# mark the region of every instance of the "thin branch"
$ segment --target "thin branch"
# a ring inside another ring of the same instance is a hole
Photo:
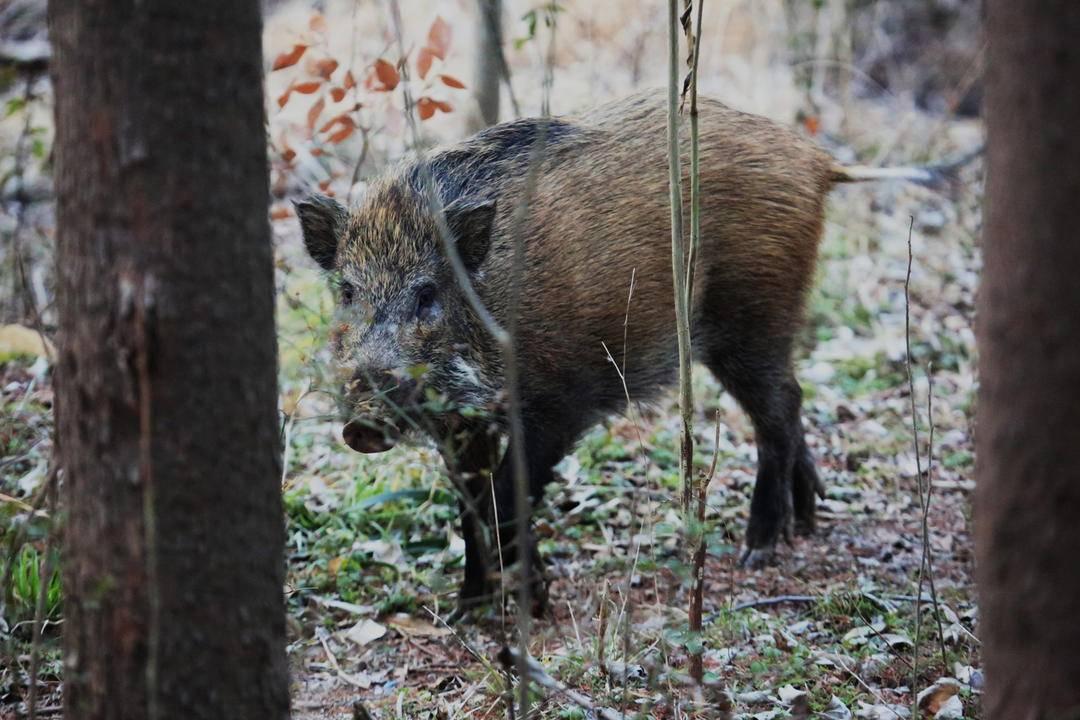
[[[924,485],[921,456],[919,445],[918,420],[912,365],[910,318],[910,284],[913,262],[912,237],[914,217],[910,218],[907,244],[908,254],[907,270],[904,285],[905,325],[905,363],[908,379],[909,393],[912,415],[912,439],[917,472],[916,481],[920,508],[922,540],[922,552],[918,574],[918,587],[916,595],[915,622],[915,635],[913,645],[912,685],[914,693],[917,688],[919,675],[918,669],[921,640],[921,610],[922,590],[925,578],[924,572],[930,576],[931,598],[941,634],[940,612],[933,580],[933,558],[929,540],[928,513],[928,493],[924,491]],[[947,663],[943,636],[940,638],[943,664],[942,672],[947,674]],[[913,715],[918,718],[918,707],[914,706]],[[928,419],[932,426],[932,418]]]
[[[692,494],[692,415],[693,409],[691,379],[691,356],[685,285],[686,273],[686,258],[683,228],[678,108],[679,88],[678,28],[679,24],[678,0],[669,0],[669,62],[668,107],[669,178],[671,222],[673,284],[679,355],[679,393],[682,422],[682,434],[680,458],[680,475],[682,486],[682,508],[689,513]]]

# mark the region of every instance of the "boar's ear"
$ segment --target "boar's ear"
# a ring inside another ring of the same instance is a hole
[[[484,260],[490,247],[492,229],[495,215],[495,202],[491,200],[473,200],[459,199],[446,206],[445,211],[448,227],[455,238],[458,252],[468,272],[475,272]]]
[[[325,271],[333,268],[339,242],[344,231],[347,218],[347,210],[333,199],[320,195],[313,195],[294,205],[300,221],[304,243],[309,254]]]

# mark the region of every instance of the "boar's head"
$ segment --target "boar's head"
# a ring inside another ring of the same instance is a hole
[[[482,408],[494,402],[496,392],[480,362],[490,341],[474,319],[442,249],[437,227],[423,197],[406,184],[388,179],[371,188],[361,205],[351,212],[330,198],[315,195],[296,205],[305,245],[312,258],[329,274],[338,298],[331,338],[334,360],[343,377],[345,401],[349,418],[342,435],[347,445],[360,452],[380,452],[394,446],[403,431],[416,430],[432,432],[435,425],[466,408]],[[495,215],[494,201],[465,199],[448,203],[444,213],[460,257],[475,281],[482,281],[481,265],[487,254]]]

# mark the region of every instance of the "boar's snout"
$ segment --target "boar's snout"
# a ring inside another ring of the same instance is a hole
[[[393,425],[379,423],[368,419],[355,419],[350,421],[344,426],[342,434],[344,442],[355,451],[367,454],[384,452],[394,447],[399,439],[399,433]]]

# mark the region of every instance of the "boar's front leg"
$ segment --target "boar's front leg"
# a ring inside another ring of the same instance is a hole
[[[569,451],[577,435],[580,424],[577,420],[567,418],[561,411],[540,412],[537,402],[527,403],[529,410],[523,418],[530,512],[542,498],[545,487],[554,480],[553,468]],[[507,568],[518,560],[516,488],[514,470],[514,449],[512,441],[508,446],[495,477],[496,512],[498,516],[500,548],[502,567]],[[542,560],[537,550],[531,527],[531,514],[523,520],[528,524],[526,551],[530,560],[530,587],[531,611],[534,616],[540,615],[547,606],[547,588]]]
[[[485,532],[487,519],[491,511],[491,474],[498,446],[498,438],[482,429],[464,434],[458,444],[447,443],[442,453],[459,499],[459,504],[465,550],[464,580],[459,592],[457,606],[449,618],[451,621],[464,619],[475,609],[487,604],[492,596],[489,570],[490,548]]]

